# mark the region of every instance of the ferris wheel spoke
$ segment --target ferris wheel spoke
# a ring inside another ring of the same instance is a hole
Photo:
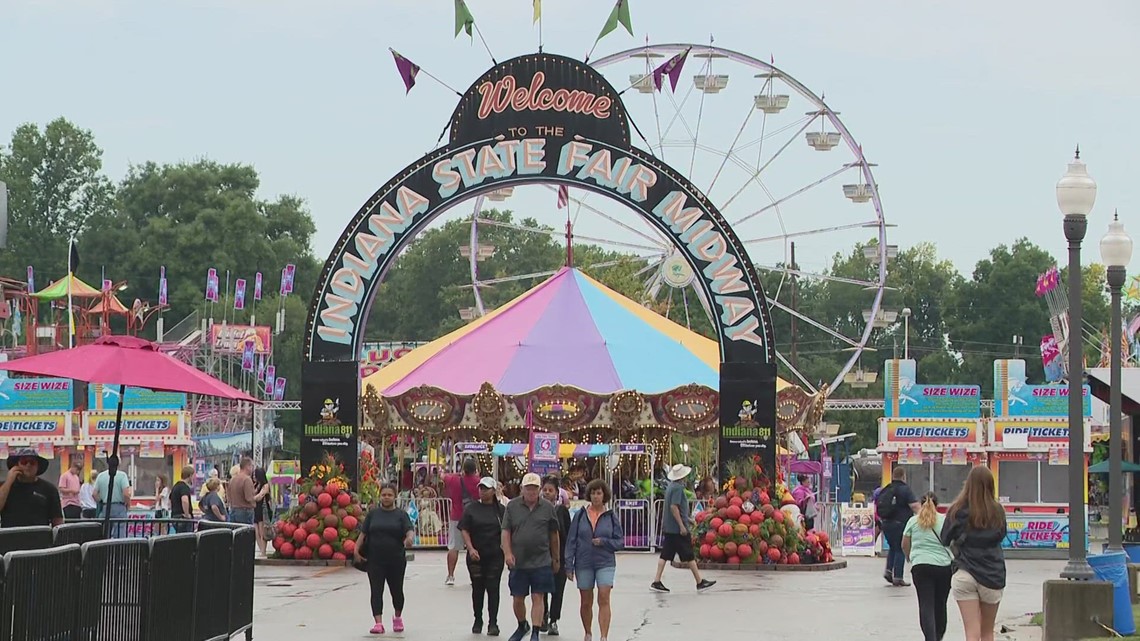
[[[762,265],[756,264],[756,269],[768,272],[778,272],[787,275],[817,280],[848,284],[863,287],[878,287],[880,283],[876,282],[842,277],[815,272],[811,272],[780,266]]]
[[[496,284],[541,278],[545,278],[554,275],[558,271],[542,271],[519,275],[497,278],[493,279],[481,280],[473,284],[467,284],[461,285],[462,288],[475,287],[475,288],[495,285]]]
[[[849,164],[815,181],[796,190],[785,196],[775,200],[767,205],[746,215],[738,220],[733,224],[741,224],[773,208],[777,208],[782,204],[814,188],[819,186],[840,175],[854,166]]]
[[[829,233],[848,230],[855,229],[872,227],[878,224],[878,220],[871,220],[869,221],[859,222],[843,225],[826,227],[800,231],[777,235],[756,238],[743,241],[744,245],[753,244],[775,242],[782,242],[792,238]]]
[[[787,359],[780,350],[776,350],[777,359],[787,367],[792,372],[793,376],[797,379],[813,394],[818,393],[818,389],[794,366]]]
[[[600,210],[588,204],[583,199],[571,198],[580,208],[597,215],[648,241],[655,244],[659,248],[666,249],[669,245],[660,238],[656,238],[621,221],[615,217]],[[557,187],[548,186],[552,190],[557,191]]]
[[[803,321],[852,347],[859,348],[863,347],[859,343],[823,324],[807,316],[796,310],[792,309],[775,299],[769,298],[769,304]]]
[[[749,183],[757,179],[798,137],[802,133],[809,127],[814,120],[814,117],[806,121],[775,153],[770,159],[749,175],[745,182],[732,197],[728,199],[722,207],[722,212],[738,197],[743,193]]]
[[[722,172],[730,159],[735,156],[736,148],[741,136],[750,120],[752,115],[756,110],[750,105],[742,122],[731,144],[722,161],[705,192],[707,194],[711,194],[714,187]],[[694,152],[695,154],[696,145],[694,145]]]
[[[738,146],[738,150],[748,150],[755,146],[762,147],[763,143],[772,138],[776,138],[786,131],[792,130],[802,126],[806,122],[810,122],[812,116],[807,115],[773,130],[769,131],[762,129],[760,137],[748,141]],[[758,156],[756,164],[751,167],[754,172],[761,164],[762,158]]]

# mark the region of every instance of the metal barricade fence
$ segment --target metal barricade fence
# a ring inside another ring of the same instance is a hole
[[[198,554],[196,568],[195,591],[195,610],[194,641],[221,641],[229,638],[229,610],[233,535],[225,528],[212,528],[198,533]]]
[[[75,641],[102,641],[109,638],[118,641],[147,641],[148,615],[150,544],[144,540],[104,540],[86,543],[82,547],[82,562],[79,586],[79,605]]]
[[[828,536],[834,555],[841,556],[843,548],[843,504],[832,502],[817,502],[818,513],[815,524],[816,529],[825,532]]]
[[[616,499],[614,503],[614,508],[624,532],[625,550],[648,550],[656,546],[653,523],[652,504],[648,499]]]
[[[412,547],[420,549],[448,547],[450,543],[450,526],[451,498],[434,498],[424,499],[400,498],[397,503],[398,507],[408,512],[415,528],[415,539]]]
[[[53,534],[53,546],[57,547],[70,544],[76,544],[81,545],[88,542],[102,539],[102,524],[92,521],[85,522],[74,522],[66,523],[55,528]]]
[[[195,588],[198,536],[192,532],[154,538],[150,540],[150,614],[149,619],[150,639],[168,641],[193,641],[194,612],[196,611]]]
[[[15,551],[38,550],[52,547],[53,541],[52,528],[48,526],[32,526],[28,527],[14,527],[0,529],[0,555]]]
[[[252,527],[246,526],[238,529],[233,532],[231,579],[231,594],[230,627],[228,632],[232,635],[243,631],[247,640],[252,640],[253,618],[254,562],[256,543],[256,530]]]
[[[63,547],[39,550],[11,551],[3,556],[4,576],[3,593],[0,597],[0,639],[15,641],[72,641],[79,601],[80,570],[82,553],[79,545],[68,545]]]

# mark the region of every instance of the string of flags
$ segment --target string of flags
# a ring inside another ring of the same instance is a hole
[[[207,280],[204,299],[208,302],[218,303],[220,298],[220,282],[219,273],[216,268],[209,268],[207,274]],[[282,269],[279,293],[281,297],[293,293],[296,264],[288,264]],[[248,281],[243,278],[237,278],[235,282],[233,305],[235,310],[242,310],[246,308]],[[262,301],[264,293],[264,275],[259,271],[254,275],[252,296],[254,301]],[[160,288],[160,305],[166,304],[166,284],[165,267],[161,271]]]

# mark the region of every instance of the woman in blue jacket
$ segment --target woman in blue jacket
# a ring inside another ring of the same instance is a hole
[[[593,595],[596,586],[598,593],[598,618],[602,641],[607,641],[612,615],[610,596],[614,584],[616,569],[616,552],[624,548],[624,533],[615,512],[607,507],[612,497],[612,491],[603,480],[596,479],[587,484],[586,495],[590,502],[575,515],[569,529],[566,547],[566,571],[568,579],[576,581],[581,597],[580,613],[585,633],[585,641],[592,641]]]

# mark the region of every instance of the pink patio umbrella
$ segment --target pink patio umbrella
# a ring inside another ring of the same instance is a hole
[[[109,490],[114,487],[114,478],[119,466],[118,451],[125,390],[127,386],[154,390],[193,394],[258,403],[258,399],[162,352],[156,343],[129,336],[104,336],[89,345],[18,359],[0,364],[0,369],[22,374],[71,379],[112,386],[119,385],[119,395],[111,454],[108,458]],[[110,507],[105,510],[105,532],[109,531]]]

